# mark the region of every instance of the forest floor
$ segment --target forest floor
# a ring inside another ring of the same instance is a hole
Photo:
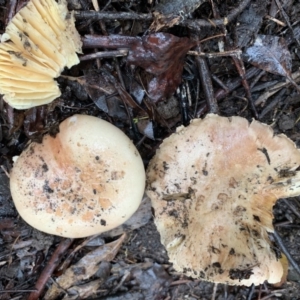
[[[113,231],[92,238],[80,239],[66,239],[37,231],[25,223],[19,216],[11,199],[8,174],[13,165],[12,158],[20,154],[30,141],[40,142],[45,134],[56,134],[59,122],[74,114],[89,114],[109,121],[128,135],[139,151],[146,167],[164,138],[168,137],[179,125],[188,125],[191,119],[204,117],[208,113],[216,113],[224,117],[241,116],[250,121],[254,118],[271,126],[276,134],[284,133],[300,147],[300,99],[298,83],[300,79],[299,65],[300,15],[300,2],[293,0],[241,1],[169,0],[162,1],[148,0],[114,0],[108,1],[68,0],[68,8],[75,11],[76,27],[83,40],[83,53],[79,55],[81,62],[64,73],[57,79],[62,95],[50,104],[26,110],[14,110],[0,98],[0,300],[17,299],[81,299],[134,300],[257,299],[300,299],[300,275],[290,263],[286,282],[279,287],[265,283],[259,286],[228,286],[191,278],[174,270],[155,226],[150,200],[145,196],[139,210],[130,222]],[[300,197],[278,200],[273,211],[274,217],[273,224],[281,240],[275,245],[283,251],[288,251],[297,267],[300,262]],[[10,19],[26,1],[0,0],[0,34],[4,33]]]

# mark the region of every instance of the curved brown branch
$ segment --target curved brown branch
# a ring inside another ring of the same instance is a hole
[[[247,7],[250,2],[250,0],[243,0],[240,4],[239,6],[232,10],[230,14],[226,16],[221,19],[210,19],[210,21],[208,21],[201,19],[197,20],[197,19],[189,20],[185,20],[180,24],[186,26],[192,29],[197,30],[201,29],[201,27],[210,27],[217,26],[226,25],[231,22]]]
[[[64,252],[69,248],[72,243],[74,239],[65,239],[60,242],[60,243],[53,254],[51,258],[44,269],[40,275],[40,276],[35,285],[36,291],[31,292],[27,300],[37,300],[42,292],[44,288],[46,283],[59,263],[62,255],[66,253]]]

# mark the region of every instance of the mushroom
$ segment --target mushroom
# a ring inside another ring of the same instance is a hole
[[[292,141],[282,134],[275,136],[271,127],[254,120],[250,125],[246,119],[239,117],[228,118],[210,114],[203,119],[194,119],[188,127],[179,127],[176,132],[164,140],[156,154],[149,164],[146,174],[147,182],[147,194],[151,199],[155,214],[155,223],[161,236],[161,242],[166,247],[170,260],[176,270],[192,277],[214,282],[235,285],[261,284],[266,280],[270,283],[278,283],[283,275],[283,267],[268,235],[274,231],[272,223],[272,208],[278,198],[300,195],[300,172],[296,171],[300,164],[300,152]]]
[[[56,81],[52,78],[58,77],[65,67],[69,68],[80,62],[76,52],[81,53],[81,48],[82,44],[78,33],[75,28],[73,13],[68,13],[66,0],[59,0],[58,3],[54,0],[31,0],[28,4],[17,13],[10,22],[1,38],[0,49],[0,94],[4,94],[4,100],[17,109],[25,109],[44,104],[50,103],[61,94]]]
[[[49,135],[45,135],[41,144],[33,142],[26,148],[16,160],[10,174],[10,185],[12,197],[18,212],[27,223],[41,231],[60,236],[74,238],[79,238],[101,233],[117,227],[131,217],[141,203],[145,186],[145,173],[143,163],[137,149],[125,134],[116,127],[105,121],[95,117],[83,115],[75,115],[60,123],[60,131],[55,138]]]

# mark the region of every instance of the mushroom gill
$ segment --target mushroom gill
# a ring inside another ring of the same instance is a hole
[[[51,102],[61,94],[56,82],[54,78],[58,77],[65,67],[69,68],[80,62],[76,53],[81,53],[81,42],[80,37],[75,27],[73,13],[68,13],[66,0],[32,0],[15,15],[8,25],[5,32],[2,36],[0,46],[0,93],[4,95],[4,100],[17,109],[25,109]]]

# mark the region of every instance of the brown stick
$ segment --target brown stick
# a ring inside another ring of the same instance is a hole
[[[244,64],[240,56],[234,57],[233,55],[232,57],[233,61],[238,71],[242,81],[242,85],[243,85],[246,92],[246,95],[248,100],[250,104],[251,109],[256,120],[257,118],[258,120],[258,115],[253,99],[251,94],[249,85],[247,80],[246,75]]]
[[[60,242],[60,243],[53,254],[51,258],[44,269],[40,275],[40,276],[35,285],[36,291],[33,292],[32,291],[27,300],[37,300],[42,292],[45,286],[45,285],[52,274],[59,263],[66,250],[69,248],[72,243],[74,239],[65,239]]]
[[[111,58],[118,57],[127,56],[128,52],[128,50],[126,49],[121,50],[109,51],[96,52],[92,54],[85,55],[80,57],[80,61],[93,60],[93,59],[102,58]]]
[[[237,8],[233,9],[229,15],[224,17],[221,19],[210,19],[210,21],[202,20],[203,19],[197,20],[198,19],[189,20],[185,20],[179,24],[183,25],[198,31],[201,30],[201,27],[210,27],[217,26],[226,25],[231,22],[247,7],[250,2],[250,0],[243,0]]]
[[[219,114],[219,109],[216,98],[215,97],[212,83],[211,79],[211,75],[206,61],[205,58],[200,58],[202,57],[196,56],[196,61],[198,68],[202,85],[206,100],[208,104],[210,113]],[[197,50],[201,51],[200,45],[199,47],[198,45]]]
[[[11,20],[15,14],[17,4],[17,0],[11,0],[9,3],[8,13],[7,13],[5,21],[5,28]]]
[[[116,35],[105,36],[95,35],[85,35],[82,39],[83,44],[83,48],[104,48],[109,49],[126,48],[130,48],[130,46],[138,40],[140,39],[139,37],[135,37]]]
[[[277,231],[274,230],[273,235],[274,238],[281,251],[283,252],[292,266],[296,272],[300,275],[300,267],[296,261],[294,259],[285,246],[281,238],[277,232]]]
[[[236,89],[240,86],[241,86],[241,80],[242,79],[239,78],[235,79],[230,83],[227,85],[227,89],[221,89],[217,91],[216,90],[215,96],[217,100],[219,100],[223,99],[230,93]],[[251,67],[247,72],[245,77],[249,80],[250,79],[257,75],[260,71],[260,70],[254,67]]]
[[[75,18],[78,19],[86,19],[92,21],[100,20],[104,21],[115,20],[117,19],[122,20],[136,20],[151,21],[153,18],[152,14],[143,14],[131,12],[120,12],[116,13],[108,12],[85,11],[78,11],[80,12],[75,12]]]

